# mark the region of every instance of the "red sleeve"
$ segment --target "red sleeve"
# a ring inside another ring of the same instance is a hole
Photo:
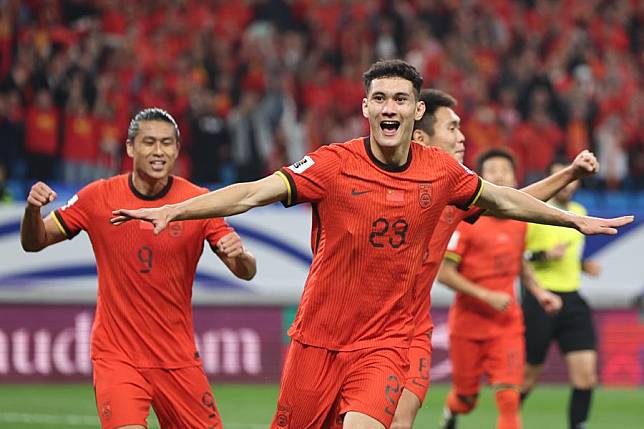
[[[479,176],[461,163],[454,160],[451,156],[444,154],[445,160],[444,164],[448,175],[450,176],[452,190],[448,203],[457,207],[463,210],[468,210],[477,200],[480,195],[482,187],[482,182]]]
[[[68,200],[67,204],[51,212],[54,220],[58,227],[69,240],[74,237],[82,230],[88,230],[90,221],[93,218],[94,208],[102,206],[99,200],[101,192],[99,191],[101,184],[105,181],[101,180],[89,184]]]
[[[206,220],[205,228],[205,237],[206,239],[212,247],[215,247],[219,240],[228,234],[235,230],[227,224],[223,218],[213,218]]]
[[[332,183],[337,177],[337,173],[340,167],[341,161],[338,151],[337,145],[324,146],[313,152],[308,154],[301,160],[287,167],[280,169],[277,173],[285,182],[288,188],[288,198],[282,203],[287,207],[304,202],[317,202],[325,197]]]
[[[445,254],[445,258],[453,261],[457,263],[460,263],[469,246],[469,234],[467,233],[467,229],[464,224],[460,224],[457,228],[453,233],[449,241]]]
[[[469,224],[473,224],[482,216],[485,211],[484,209],[475,206],[471,206],[463,215],[463,220]]]

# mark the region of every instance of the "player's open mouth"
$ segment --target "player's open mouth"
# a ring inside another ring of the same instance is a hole
[[[389,121],[381,121],[380,126],[382,130],[384,135],[388,136],[392,136],[396,134],[397,131],[400,126],[400,122],[398,121],[393,121],[387,120]]]
[[[154,170],[162,170],[164,167],[166,163],[165,161],[161,160],[155,160],[150,162],[151,165]]]

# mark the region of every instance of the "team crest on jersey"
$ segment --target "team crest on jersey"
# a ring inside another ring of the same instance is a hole
[[[290,408],[278,404],[278,409],[276,417],[275,422],[278,427],[288,429],[290,422],[290,416],[291,412]]]
[[[419,203],[422,208],[427,208],[431,206],[432,202],[432,192],[431,183],[420,183],[419,186]]]
[[[296,173],[300,174],[307,170],[309,168],[315,163],[312,158],[311,158],[307,155],[301,160],[289,166],[288,168],[292,171]]]
[[[169,224],[168,229],[169,233],[171,237],[176,238],[180,237],[182,235],[183,227],[181,222],[173,222]]]
[[[106,400],[102,402],[101,411],[102,417],[103,415],[104,420],[110,420],[112,416],[111,404],[111,400]]]
[[[71,197],[63,207],[61,207],[61,210],[64,210],[68,208],[78,201],[78,199],[79,199],[77,194],[75,194],[75,195]]]

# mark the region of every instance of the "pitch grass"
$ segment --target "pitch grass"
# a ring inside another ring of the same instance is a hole
[[[82,429],[99,428],[92,387],[84,384],[44,385],[18,385],[0,384],[0,428],[13,429],[73,428]],[[226,429],[254,429],[267,428],[274,412],[277,393],[277,385],[234,385],[213,385],[214,391]],[[589,429],[611,428],[632,429],[644,427],[644,389],[615,389],[601,388],[595,392]],[[566,410],[569,392],[566,386],[540,386],[531,396],[522,411],[524,429],[566,428]],[[480,403],[473,413],[460,419],[459,429],[483,429],[495,427],[496,412],[492,390],[486,389],[481,394]],[[449,386],[445,385],[434,385],[430,391],[425,404],[418,416],[416,428],[428,429],[436,428],[443,402]],[[159,428],[153,415],[149,420],[149,428]]]

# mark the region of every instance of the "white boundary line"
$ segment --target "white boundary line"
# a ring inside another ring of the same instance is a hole
[[[85,415],[62,415],[48,414],[22,413],[0,412],[0,422],[7,423],[45,425],[62,425],[66,426],[100,427],[98,417]],[[229,422],[224,422],[225,429],[266,429],[270,424]],[[159,427],[155,420],[147,426],[150,429],[158,429]]]

